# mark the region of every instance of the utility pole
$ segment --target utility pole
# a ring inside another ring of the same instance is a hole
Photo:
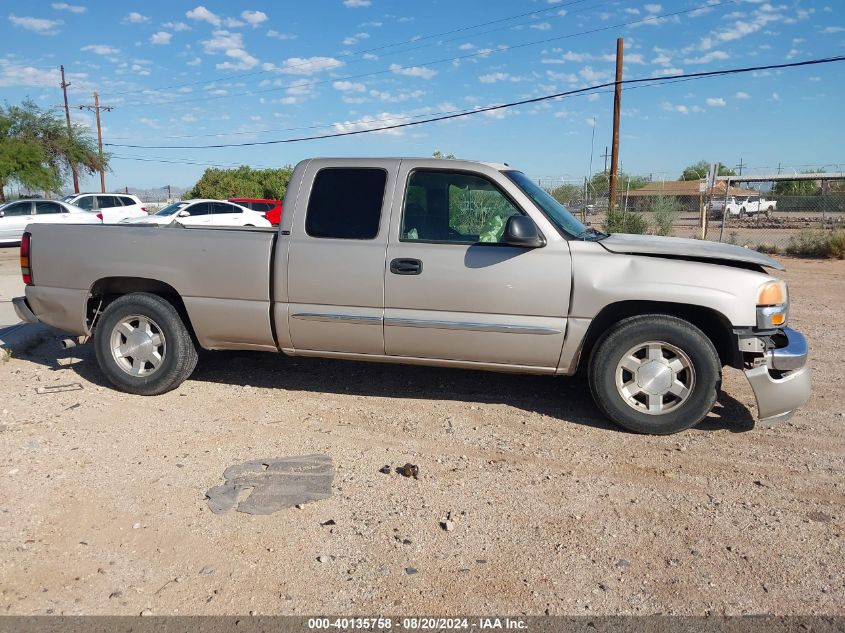
[[[103,154],[102,135],[100,113],[101,110],[110,111],[114,108],[111,106],[101,106],[99,102],[99,96],[97,91],[93,92],[94,102],[93,106],[91,105],[80,105],[79,108],[95,112],[96,118],[98,141],[98,152],[100,164],[100,170],[101,192],[105,193],[105,176],[103,164]]]
[[[743,167],[746,166],[743,162],[743,160],[741,157],[739,164],[735,166],[739,169],[738,174],[740,177],[742,174]]]
[[[602,155],[604,159],[604,173],[607,173],[607,159],[611,156],[608,152],[608,148],[606,145],[605,149],[605,153]]]
[[[70,137],[72,141],[73,132],[70,115],[67,91],[67,87],[71,85],[70,83],[65,81],[65,73],[64,66],[60,65],[61,75],[61,87],[63,91],[64,99],[64,107],[69,138]],[[78,174],[75,162],[74,163],[71,159],[70,164],[72,175],[74,189],[74,193],[80,193]]]
[[[614,207],[618,173],[619,145],[619,128],[620,120],[623,65],[623,51],[624,45],[623,38],[618,38],[616,50],[616,71],[614,95],[613,128],[611,152],[611,165],[609,179],[608,212],[612,211]]]

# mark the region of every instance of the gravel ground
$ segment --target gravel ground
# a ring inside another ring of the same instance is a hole
[[[150,398],[123,395],[105,386],[89,345],[63,352],[52,334],[30,343],[0,365],[0,614],[307,614],[519,614],[845,614],[845,567],[842,532],[845,521],[845,385],[842,358],[845,353],[845,262],[786,260],[793,301],[792,323],[809,336],[815,366],[813,399],[791,422],[769,429],[753,426],[754,398],[741,372],[727,369],[719,406],[700,427],[671,437],[642,437],[622,432],[599,417],[583,381],[305,359],[247,353],[205,353],[192,379],[171,394]],[[210,513],[203,493],[222,482],[224,468],[250,459],[329,453],[336,468],[332,498],[264,516]],[[417,463],[419,479],[379,473],[380,466]],[[452,531],[440,526],[451,515]]]

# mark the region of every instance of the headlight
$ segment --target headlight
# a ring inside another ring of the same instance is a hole
[[[763,329],[770,329],[784,326],[787,320],[789,303],[786,283],[781,280],[774,280],[765,283],[758,289],[757,298],[757,327]]]

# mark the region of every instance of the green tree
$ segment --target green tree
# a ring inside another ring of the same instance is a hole
[[[0,199],[4,199],[3,188],[14,182],[27,188],[54,191],[59,189],[70,173],[72,163],[76,164],[81,173],[93,173],[101,168],[96,143],[84,127],[75,125],[69,135],[64,119],[47,110],[43,110],[28,99],[19,105],[5,105],[0,108]]]
[[[572,200],[579,199],[583,193],[582,187],[576,184],[571,183],[567,183],[549,190],[549,194],[556,200],[562,204],[567,205]]]
[[[196,198],[224,199],[235,197],[272,199],[282,200],[293,171],[291,166],[273,169],[253,169],[247,166],[242,166],[232,169],[210,168],[206,169],[199,181],[185,195],[185,199]]]
[[[435,150],[432,155],[434,158],[443,159],[455,159],[456,157],[453,153],[444,154],[439,150]]]
[[[709,172],[711,163],[704,159],[686,167],[679,178],[684,181],[695,180],[706,178]],[[736,172],[719,162],[718,176],[735,176]]]
[[[791,196],[808,196],[815,195],[819,190],[818,182],[814,180],[795,180],[793,181],[779,181],[774,184],[773,192],[778,195]],[[808,170],[801,172],[807,174],[820,173],[824,170]]]
[[[650,180],[645,176],[638,176],[620,172],[617,178],[617,195],[623,194],[628,187],[630,181],[630,190],[638,189],[646,185]],[[590,181],[590,185],[593,191],[598,195],[608,194],[609,190],[609,173],[604,171],[594,174]]]

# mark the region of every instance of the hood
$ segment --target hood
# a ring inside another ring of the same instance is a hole
[[[785,270],[782,265],[770,257],[754,250],[728,244],[703,240],[645,235],[619,234],[612,234],[599,242],[606,250],[616,253],[640,255],[663,256],[668,258],[689,259],[717,263],[740,262],[781,270]]]

